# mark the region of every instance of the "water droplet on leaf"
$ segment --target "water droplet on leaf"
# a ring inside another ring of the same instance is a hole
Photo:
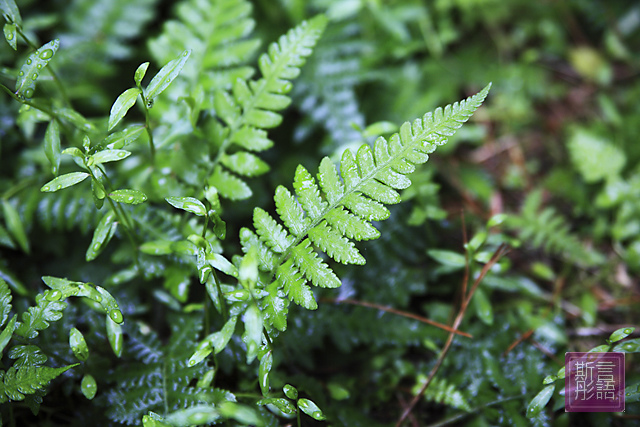
[[[34,73],[31,75],[31,79],[34,80],[36,80],[38,77],[39,76],[38,73]]]
[[[43,59],[48,59],[52,57],[53,55],[53,50],[51,49],[44,49],[39,55],[40,58]]]
[[[24,92],[24,96],[28,98],[30,98],[32,97],[34,93],[34,89],[32,88],[27,88]]]
[[[115,322],[118,323],[122,323],[123,321],[123,316],[120,310],[115,309],[111,309],[109,313],[109,317]]]
[[[62,295],[62,293],[58,290],[54,290],[48,293],[47,292],[46,299],[49,301],[58,301],[61,299]]]
[[[32,59],[30,58],[29,57],[26,61],[26,64],[29,65],[32,63]]]

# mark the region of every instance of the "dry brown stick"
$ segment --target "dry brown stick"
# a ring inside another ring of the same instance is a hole
[[[506,244],[501,244],[481,271],[474,283],[468,294],[464,299],[452,326],[452,329],[457,330],[463,319],[467,308],[476,289],[484,277],[490,269],[500,258],[506,249]],[[450,333],[446,342],[438,358],[425,383],[421,388],[418,394],[414,397],[409,405],[403,412],[400,418],[396,424],[396,427],[400,427],[414,407],[424,394],[430,383],[439,369],[453,341],[454,334]]]
[[[424,317],[392,308],[368,302],[346,298],[346,299],[323,298],[320,300],[333,303],[342,303],[362,306],[372,308],[391,313],[410,318],[442,329],[449,332],[470,338],[474,338],[469,334],[452,328],[447,325],[439,323]]]

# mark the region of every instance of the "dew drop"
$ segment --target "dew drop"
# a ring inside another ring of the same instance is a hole
[[[50,187],[48,186],[44,186],[43,188],[42,186],[42,191],[44,192],[48,192],[50,189]]]
[[[129,196],[128,199],[129,201],[133,201],[134,199],[134,197],[133,196]]]
[[[21,71],[17,74],[21,77],[22,76],[24,76],[24,72],[22,71]]]
[[[34,89],[32,88],[28,88],[24,90],[24,95],[26,98],[30,98],[32,97],[34,93]]]
[[[39,55],[40,58],[45,60],[51,58],[53,55],[53,50],[51,49],[44,49]]]
[[[42,65],[43,64],[39,63],[36,65],[36,68],[39,69],[37,70],[42,69]]]
[[[97,243],[93,245],[93,249],[97,251],[99,248],[100,250],[100,245],[101,247],[100,243]]]
[[[123,316],[120,310],[114,309],[113,309],[109,311],[109,316],[114,322],[118,323],[122,323],[123,321]]]
[[[58,185],[57,185],[56,189],[58,190],[62,189],[62,185],[60,184]]]
[[[33,80],[35,80],[39,77],[38,73],[34,73],[31,75],[31,79]]]
[[[118,155],[118,157],[123,158],[127,155],[126,154],[125,152],[119,152]]]
[[[29,65],[32,63],[32,59],[30,58],[29,57],[26,61],[26,64]]]
[[[95,301],[99,303],[102,302],[103,299],[101,295],[96,295],[94,299]]]
[[[62,295],[62,293],[58,290],[54,290],[52,291],[47,293],[46,297],[45,298],[49,301],[58,301],[61,299]]]
[[[189,362],[189,366],[194,366],[196,364],[195,361],[196,360],[190,360]]]
[[[183,54],[184,58],[185,57],[189,56],[189,52],[187,51],[186,50]]]
[[[7,33],[6,36],[5,36],[8,41],[10,41],[14,39],[14,37],[13,33]]]

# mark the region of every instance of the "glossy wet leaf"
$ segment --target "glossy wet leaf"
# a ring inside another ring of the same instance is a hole
[[[33,97],[35,92],[37,79],[43,74],[44,69],[55,54],[59,46],[59,40],[55,39],[47,43],[28,56],[18,73],[15,92],[18,97],[29,100]]]
[[[326,419],[326,417],[317,405],[312,401],[308,399],[298,399],[298,405],[301,410],[305,413],[318,421],[322,421]]]
[[[107,149],[95,153],[92,157],[94,165],[110,162],[119,161],[124,159],[130,156],[131,152],[125,150],[119,149]]]
[[[555,384],[551,384],[542,389],[533,399],[528,406],[526,412],[527,416],[531,418],[535,416],[542,411],[549,401],[553,395],[555,388]]]
[[[124,340],[122,326],[112,320],[110,316],[106,316],[106,325],[107,337],[110,345],[114,354],[118,357],[122,356]]]
[[[59,171],[61,151],[60,136],[60,129],[57,120],[51,120],[46,130],[44,143],[46,156],[51,164],[52,175],[57,176]]]
[[[85,374],[82,379],[81,384],[81,392],[87,399],[92,400],[95,396],[97,392],[97,384],[93,376],[89,374]]]
[[[111,107],[108,125],[108,129],[109,131],[115,127],[124,117],[130,108],[134,106],[138,96],[143,92],[139,88],[135,87],[136,88],[130,88],[121,93]]]
[[[258,401],[256,405],[273,405],[279,410],[286,416],[291,416],[296,414],[297,412],[295,405],[288,400],[284,398],[266,398]]]
[[[142,192],[138,190],[128,189],[119,189],[121,190],[116,190],[110,193],[109,196],[111,199],[117,202],[136,205],[144,202],[147,200],[147,196]]]
[[[466,261],[464,255],[456,252],[445,250],[439,250],[433,249],[427,251],[428,255],[444,266],[451,267],[458,269],[462,268],[466,265]]]
[[[636,339],[631,339],[621,343],[617,344],[612,350],[616,352],[633,353],[640,353],[640,338],[634,338]]]
[[[137,68],[134,74],[134,81],[137,87],[140,87],[142,79],[143,79],[150,63],[148,62],[144,62]]]
[[[55,192],[60,190],[74,185],[86,179],[90,174],[83,172],[72,172],[58,177],[50,181],[41,187],[41,192]]]
[[[245,331],[241,338],[245,343],[247,347],[247,363],[251,363],[256,358],[259,348],[262,343],[262,339],[263,321],[261,313],[257,306],[254,304],[250,304],[243,317],[243,321],[245,326]]]
[[[270,384],[269,375],[271,371],[273,364],[273,356],[271,351],[269,351],[264,355],[263,355],[260,361],[259,367],[258,378],[261,391],[263,396],[267,396],[270,390]]]
[[[92,240],[86,253],[86,261],[92,261],[99,255],[109,242],[113,236],[117,227],[116,216],[110,211],[104,215],[95,230],[93,236]]]
[[[4,219],[7,229],[7,230],[25,253],[30,253],[30,246],[23,223],[17,210],[9,200],[4,199],[2,200]]]
[[[226,401],[221,403],[219,407],[220,414],[227,418],[234,419],[243,425],[260,427],[264,425],[262,418],[254,409],[246,405],[243,405],[233,402]]]
[[[484,289],[478,288],[475,292],[473,296],[473,301],[477,316],[481,321],[487,325],[492,325],[494,317],[492,305]]]
[[[76,328],[72,328],[70,331],[69,340],[69,345],[73,353],[78,360],[82,361],[86,361],[89,356],[89,349],[87,345],[86,341],[82,333]]]
[[[191,53],[191,50],[186,50],[177,58],[171,61],[167,64],[154,76],[144,92],[148,108],[152,107],[156,97],[162,93],[180,73]]]
[[[298,397],[298,390],[293,386],[289,384],[284,384],[283,389],[284,395],[293,400],[296,400]]]
[[[206,258],[207,262],[214,268],[224,273],[234,277],[238,277],[238,271],[235,265],[234,265],[222,255],[215,253],[207,253]]]
[[[197,199],[192,197],[168,197],[164,199],[170,204],[176,208],[184,210],[195,214],[199,216],[205,216],[207,212],[204,204]]]
[[[10,46],[15,50],[17,50],[17,37],[16,24],[6,23],[3,27],[3,31],[5,38],[5,39]]]
[[[126,146],[136,141],[145,131],[144,125],[132,125],[121,131],[116,132],[110,135],[104,139],[103,144],[108,149],[121,149]]]
[[[608,343],[612,343],[617,342],[625,338],[630,335],[635,331],[635,327],[624,327],[626,328],[621,328],[613,332],[610,336],[607,341]]]

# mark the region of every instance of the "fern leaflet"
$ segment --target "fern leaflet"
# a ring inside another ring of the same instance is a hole
[[[382,137],[376,140],[373,149],[364,143],[354,155],[347,149],[342,156],[339,173],[331,160],[326,157],[321,161],[318,176],[319,185],[310,173],[299,165],[294,178],[295,198],[285,187],[278,187],[274,197],[277,211],[284,227],[262,209],[256,208],[253,216],[255,232],[247,228],[241,229],[240,236],[245,252],[252,246],[257,246],[261,269],[276,279],[265,289],[270,293],[264,300],[265,316],[276,328],[282,330],[286,329],[286,311],[289,303],[283,298],[285,294],[292,300],[306,308],[314,309],[317,305],[307,284],[311,282],[315,286],[333,288],[340,286],[341,282],[331,268],[316,253],[314,245],[336,261],[346,264],[364,264],[365,260],[351,240],[364,240],[377,238],[379,234],[369,221],[386,219],[390,213],[384,205],[401,201],[397,189],[405,189],[412,183],[406,175],[415,170],[415,166],[426,162],[430,154],[468,120],[485,99],[490,88],[489,84],[481,92],[458,103],[437,109],[412,123],[407,122],[388,141]]]
[[[292,100],[286,95],[292,88],[290,81],[298,76],[306,58],[311,54],[312,50],[323,31],[327,21],[322,15],[302,23],[281,37],[277,43],[272,43],[267,53],[260,56],[258,63],[263,78],[248,83],[242,79],[236,79],[233,85],[231,94],[219,89],[213,98],[217,116],[228,126],[224,131],[225,136],[214,162],[214,169],[208,182],[217,189],[221,196],[234,200],[244,199],[251,195],[251,191],[239,176],[255,176],[268,171],[268,166],[249,151],[259,152],[269,148],[274,144],[267,137],[266,129],[278,126],[282,120],[282,116],[277,112],[287,107]],[[230,155],[226,152],[235,145],[238,151]]]
[[[0,403],[4,403],[10,400],[17,401],[23,400],[26,394],[33,394],[38,390],[40,390],[56,377],[79,364],[75,364],[59,368],[53,368],[41,366],[23,366],[19,368],[12,367],[6,371],[0,371]]]

